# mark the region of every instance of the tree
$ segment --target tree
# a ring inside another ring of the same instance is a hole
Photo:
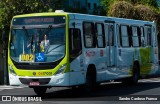
[[[110,16],[124,18],[133,18],[134,7],[133,6],[131,3],[124,1],[118,1],[116,2],[115,2],[112,4],[110,9],[109,10],[108,15]]]
[[[100,0],[101,4],[104,8],[105,12],[106,10],[107,16],[109,12],[113,7],[112,7],[114,3],[118,2],[122,1],[120,2],[125,1],[132,4],[133,6],[140,5],[140,4],[145,5],[151,7],[151,8],[157,10],[155,11],[159,11],[159,7],[157,1],[158,0]]]
[[[61,9],[63,4],[62,5],[63,1],[64,0],[0,0],[1,4],[0,2],[0,29],[3,29],[1,28],[5,26],[3,25],[8,25],[9,27],[10,23],[10,22],[13,16],[16,15],[29,13],[33,13],[44,12],[52,11],[56,9]]]
[[[158,5],[157,0],[128,0],[131,1],[132,4],[137,5],[138,4],[147,5],[155,8],[158,9]]]
[[[110,3],[111,4],[109,8],[108,13],[107,15],[115,17],[126,18],[134,19],[143,20],[152,21],[156,21],[158,20],[157,16],[158,18],[158,9],[154,7],[152,7],[158,5],[156,1],[155,3],[155,0],[145,0],[147,1],[141,0],[115,0],[112,4]],[[110,0],[111,3],[112,0]]]
[[[0,31],[1,35],[0,36],[0,41],[2,37],[2,29],[5,30],[6,33],[9,33],[9,29],[11,20],[13,17],[13,16],[22,14],[33,13],[46,12],[50,11],[49,12],[53,11],[57,9],[62,9],[62,7],[64,0],[0,0]],[[4,46],[7,47],[7,42],[8,38],[6,38]]]
[[[108,12],[111,6],[111,4],[115,2],[115,0],[100,0],[100,4],[102,5],[101,8],[101,13],[102,11],[101,15],[105,15],[109,13]],[[105,11],[105,12],[104,13],[104,11]]]
[[[150,21],[157,20],[156,15],[158,15],[158,13],[148,6],[144,5],[139,4],[141,5],[136,5],[134,8],[134,19],[145,20]]]

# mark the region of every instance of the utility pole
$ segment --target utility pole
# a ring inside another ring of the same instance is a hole
[[[3,50],[3,64],[4,76],[4,85],[7,85],[7,74],[6,61],[6,50]]]

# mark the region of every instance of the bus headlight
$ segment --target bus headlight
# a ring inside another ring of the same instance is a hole
[[[66,68],[66,64],[65,64],[61,65],[61,66],[57,72],[56,71],[55,75],[63,73],[63,72]]]
[[[11,74],[15,76],[17,75],[11,65],[9,65],[9,69]]]

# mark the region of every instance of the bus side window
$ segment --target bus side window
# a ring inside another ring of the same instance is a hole
[[[89,48],[93,48],[96,47],[95,33],[94,27],[94,23],[90,22],[84,22],[83,25],[83,29],[84,39],[84,43],[85,47]]]
[[[140,27],[141,40],[141,46],[144,47],[145,45],[145,41],[144,32],[144,28],[142,27]]]
[[[148,27],[147,30],[147,45],[151,46],[151,27]]]
[[[80,29],[69,29],[69,36],[70,42],[69,40],[70,44],[70,54],[76,54],[80,52],[81,52],[82,48],[81,39],[81,34]]]
[[[133,26],[131,27],[132,29],[132,43],[133,47],[137,47],[140,46],[139,41],[138,28],[137,26]]]
[[[156,37],[157,33],[156,31],[157,31],[154,25],[153,27],[153,35],[154,33],[153,37],[154,35],[153,46],[156,47],[157,45],[157,35]]]
[[[118,47],[122,46],[120,44],[120,28],[118,24],[117,23],[116,28],[117,39]]]
[[[108,35],[109,43],[108,45],[113,46],[114,46],[114,29],[113,25],[109,25],[109,31],[108,29],[109,33]]]
[[[124,25],[121,25],[120,30],[120,42],[121,46],[125,47],[129,47],[129,37],[128,26]]]
[[[97,47],[104,48],[105,46],[105,40],[104,29],[104,25],[101,23],[97,23],[96,25],[96,29],[97,43]]]

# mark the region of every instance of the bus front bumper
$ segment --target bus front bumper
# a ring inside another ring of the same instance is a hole
[[[69,81],[69,73],[60,74],[48,77],[34,77],[20,76],[16,76],[9,73],[9,81],[10,85],[18,86],[25,85],[26,85],[30,86],[30,83],[34,82],[38,82],[39,84],[39,86],[70,86]],[[33,84],[32,86],[34,86]]]

